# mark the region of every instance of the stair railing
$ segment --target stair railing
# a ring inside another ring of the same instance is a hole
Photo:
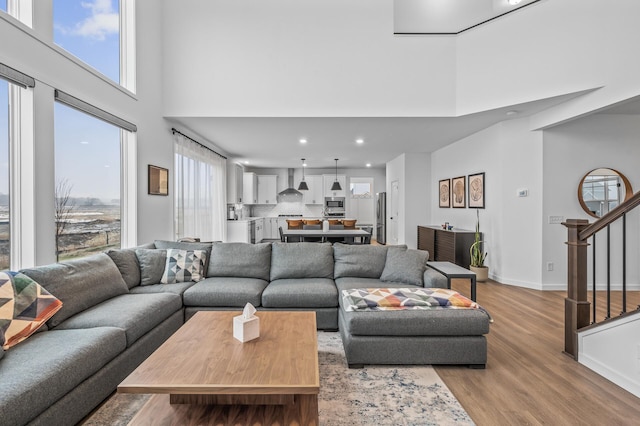
[[[606,251],[607,261],[607,314],[606,319],[611,318],[610,250],[610,225],[617,220],[622,220],[622,303],[623,307],[622,314],[626,313],[627,298],[626,279],[626,214],[640,205],[640,191],[630,198],[591,224],[586,219],[568,219],[564,224],[568,232],[568,269],[567,296],[565,300],[565,347],[564,352],[576,359],[578,354],[578,330],[590,325],[591,315],[590,308],[593,307],[593,321],[596,322],[596,250],[596,234],[601,231],[606,230],[607,247]],[[589,244],[588,238],[592,238],[593,264],[592,304],[588,299],[588,284],[587,280],[588,272],[587,252]]]

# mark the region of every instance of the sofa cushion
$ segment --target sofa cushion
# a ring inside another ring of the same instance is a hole
[[[205,271],[204,266],[207,260],[207,252],[203,250],[192,250],[168,249],[165,267],[160,283],[165,284],[188,282],[190,281],[197,282],[204,279]]]
[[[189,288],[195,284],[195,282],[192,281],[183,283],[164,284],[160,284],[141,286],[134,287],[130,291],[131,294],[138,294],[161,293],[170,293],[174,294],[181,295]]]
[[[136,249],[135,252],[137,258],[140,266],[140,271],[141,279],[140,284],[141,286],[156,284],[160,283],[163,275],[166,263],[167,251],[166,249]]]
[[[154,244],[157,249],[168,249],[191,250],[202,250],[206,251],[205,271],[209,270],[208,269],[208,264],[211,254],[212,242],[182,242],[162,240],[155,240]]]
[[[246,303],[250,303],[257,307],[260,306],[262,293],[268,283],[264,280],[253,278],[223,277],[211,277],[197,283],[185,291],[183,295],[184,305],[189,306],[216,307],[244,307]]]
[[[63,302],[63,306],[47,323],[52,329],[63,321],[72,316],[104,301],[119,295],[128,293],[128,288],[115,264],[107,254],[101,253],[90,256],[36,268],[24,269],[21,272],[30,277],[44,287],[52,294]]]
[[[0,365],[1,384],[0,389],[0,423],[8,425],[22,425],[27,423],[45,410],[124,351],[126,347],[126,338],[123,330],[108,327],[73,330],[55,330],[38,333],[5,353]]]
[[[0,276],[0,347],[6,350],[26,339],[37,330],[62,307],[62,303],[29,277],[21,273],[10,271],[1,271]]]
[[[483,335],[489,333],[489,315],[481,309],[443,309],[421,310],[369,311],[347,312],[341,306],[340,311],[342,322],[346,327],[349,333],[353,335],[392,336],[470,336]]]
[[[241,277],[262,279],[268,281],[270,278],[271,256],[272,252],[271,243],[252,244],[244,243],[215,243],[212,247],[207,277]]]
[[[334,278],[349,277],[380,278],[385,266],[388,248],[385,246],[378,246],[366,244],[362,245],[350,245],[336,243],[333,247],[335,263]]]
[[[270,279],[272,281],[279,279],[312,278],[333,278],[334,261],[333,256],[333,249],[330,243],[285,243],[277,242],[272,244],[271,268]]]
[[[328,308],[338,306],[338,292],[332,279],[322,278],[306,278],[304,279],[281,279],[272,281],[262,293],[262,306],[270,308]]]
[[[118,268],[123,278],[129,289],[139,285],[141,280],[140,271],[140,266],[134,249],[111,249],[106,252],[109,257],[111,258]]]
[[[384,269],[379,280],[386,282],[399,282],[419,286],[423,285],[424,274],[428,257],[428,252],[426,251],[409,249],[405,250],[397,249],[389,249],[388,251]]]
[[[56,330],[93,328],[104,326],[120,328],[125,331],[127,339],[127,347],[131,346],[134,342],[182,308],[181,299],[179,295],[167,293],[155,293],[151,294],[125,294],[106,301],[68,319],[59,325]]]

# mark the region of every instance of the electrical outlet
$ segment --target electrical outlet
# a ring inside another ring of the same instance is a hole
[[[563,220],[564,222],[564,217],[562,216],[549,216],[548,219],[548,223],[551,224],[562,224]]]
[[[554,269],[554,263],[552,262],[547,262],[547,271],[553,271]]]
[[[527,197],[528,195],[528,189],[524,188],[522,189],[518,189],[517,192],[517,196],[520,197]]]

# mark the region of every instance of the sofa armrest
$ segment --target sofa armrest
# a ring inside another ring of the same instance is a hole
[[[431,268],[427,267],[424,273],[423,278],[424,283],[423,284],[425,288],[448,288],[448,281],[446,277],[442,274],[438,272]]]

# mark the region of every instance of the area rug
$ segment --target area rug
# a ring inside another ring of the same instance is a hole
[[[367,366],[362,369],[348,369],[343,348],[339,334],[334,332],[318,332],[320,381],[319,408],[320,424],[324,426],[345,425],[470,425],[474,424],[465,411],[431,366]],[[125,426],[148,399],[149,395],[114,394],[82,424],[86,426]]]

